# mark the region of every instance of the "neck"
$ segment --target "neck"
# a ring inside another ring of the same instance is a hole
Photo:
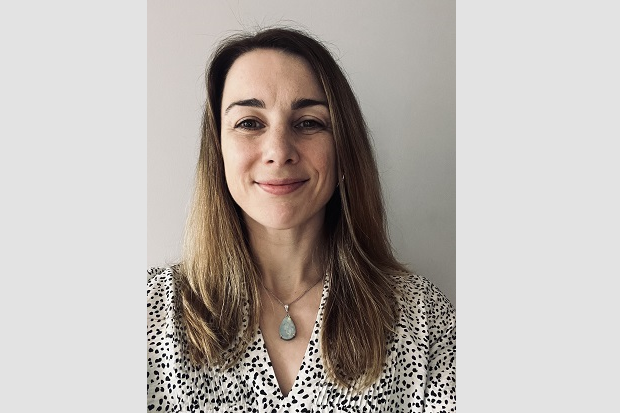
[[[292,298],[301,291],[315,284],[318,279],[322,277],[325,270],[319,247],[322,235],[321,226],[316,225],[311,227],[282,230],[269,229],[252,223],[248,225],[250,247],[257,261],[262,277],[263,285],[284,301]]]

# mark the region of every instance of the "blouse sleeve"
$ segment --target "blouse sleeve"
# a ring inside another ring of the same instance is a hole
[[[429,354],[427,376],[427,386],[425,390],[425,412],[456,412],[456,315],[454,306],[437,287],[427,281],[427,313],[429,325]]]
[[[175,323],[175,314],[173,278],[172,271],[168,268],[153,268],[148,270],[147,289],[147,409],[155,411],[176,411],[178,403],[178,394],[176,364],[176,356],[179,351]]]
[[[401,376],[416,412],[428,412],[439,413],[456,411],[456,319],[455,308],[442,292],[428,279],[415,273],[405,277],[400,282],[401,320],[401,353],[405,355],[399,363],[405,365],[399,369]],[[413,375],[406,370],[413,370]]]

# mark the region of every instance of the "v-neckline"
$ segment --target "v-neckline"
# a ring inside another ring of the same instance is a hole
[[[265,339],[259,325],[257,335],[260,342],[260,347],[266,365],[266,369],[264,373],[258,372],[264,375],[264,379],[271,388],[273,394],[277,395],[278,400],[284,401],[292,397],[292,395],[296,394],[303,379],[303,375],[307,374],[306,369],[310,358],[318,356],[319,351],[310,351],[319,345],[318,341],[322,319],[324,306],[327,295],[327,291],[329,282],[327,275],[324,280],[319,306],[312,329],[312,332],[305,351],[298,371],[291,388],[287,395],[282,392],[267,348]]]

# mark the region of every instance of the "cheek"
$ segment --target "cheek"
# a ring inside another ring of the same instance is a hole
[[[237,158],[237,154],[232,145],[224,140],[222,140],[222,154],[224,166],[226,181],[230,191],[233,192],[235,179],[237,172],[239,162]]]
[[[336,159],[335,148],[331,147],[321,153],[320,159],[317,159],[318,163],[322,171],[325,176],[329,181],[333,181],[335,186],[337,179],[336,177],[337,173],[337,164]]]
[[[229,188],[239,185],[248,179],[247,175],[253,162],[252,156],[252,152],[247,146],[238,144],[233,141],[226,141],[222,140],[222,153],[226,179],[228,184]]]

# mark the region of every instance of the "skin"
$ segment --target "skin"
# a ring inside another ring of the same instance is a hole
[[[241,207],[248,230],[250,245],[257,260],[266,287],[285,304],[292,302],[322,277],[324,270],[319,260],[315,259],[325,214],[325,206],[335,190],[337,182],[335,149],[326,97],[318,79],[304,59],[281,51],[260,49],[241,55],[231,66],[224,85],[221,113],[221,143],[227,183],[235,202]],[[285,396],[293,386],[309,342],[320,302],[322,283],[319,282],[298,301],[291,305],[289,312],[297,327],[297,336],[288,342],[279,338],[278,328],[285,314],[284,309],[265,289],[261,289],[263,307],[260,318],[260,327],[280,390]]]

